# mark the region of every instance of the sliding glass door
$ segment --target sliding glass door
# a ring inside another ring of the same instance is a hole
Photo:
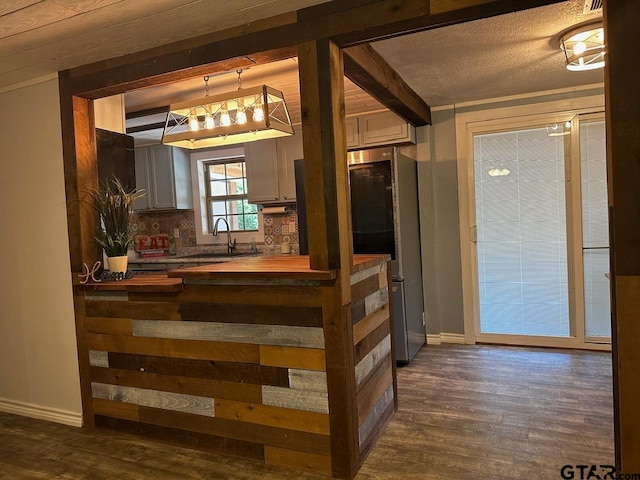
[[[566,136],[549,136],[546,126],[513,131],[476,135],[474,139],[474,152],[480,329],[480,333],[556,336],[568,336],[570,332],[568,288],[565,183],[564,172]]]
[[[595,342],[610,341],[611,332],[610,311],[609,258],[607,182],[606,179],[606,159],[605,126],[604,120],[597,119],[580,122],[580,153],[582,220],[582,249],[584,281],[585,336],[587,340]]]
[[[473,166],[475,201],[475,226],[471,241],[475,241],[476,280],[476,340],[499,342],[501,338],[536,337],[534,344],[544,344],[544,338],[577,339],[581,342],[606,342],[610,336],[608,268],[609,254],[608,245],[606,172],[604,122],[599,119],[583,120],[560,117],[549,123],[528,125],[495,131],[473,133]]]

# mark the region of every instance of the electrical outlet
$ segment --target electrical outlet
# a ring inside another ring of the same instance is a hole
[[[173,230],[173,234],[174,238],[180,238],[180,232],[179,228],[174,228]]]

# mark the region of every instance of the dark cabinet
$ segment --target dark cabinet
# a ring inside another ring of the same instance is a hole
[[[131,189],[136,188],[135,165],[134,138],[128,135],[101,129],[96,129],[96,140],[98,171],[98,175],[101,183],[116,176],[126,188]]]

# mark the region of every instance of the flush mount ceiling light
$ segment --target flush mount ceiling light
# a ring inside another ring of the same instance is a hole
[[[571,71],[581,71],[592,70],[604,67],[604,61],[605,51],[603,26],[601,22],[585,25],[571,30],[562,36],[560,43],[560,47],[565,56],[566,68]]]
[[[242,70],[238,70],[238,91],[209,96],[208,81],[210,77],[204,77],[205,85],[205,97],[170,105],[162,137],[163,144],[190,149],[194,149],[237,144],[294,134],[290,118],[282,92],[265,85],[243,89],[241,81]]]

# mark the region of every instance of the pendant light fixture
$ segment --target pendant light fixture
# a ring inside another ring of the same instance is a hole
[[[238,80],[238,89],[233,92],[209,96],[208,76],[204,76],[205,88],[205,97],[170,105],[163,132],[162,143],[189,149],[194,149],[237,144],[294,134],[283,93],[266,85],[243,89],[241,75],[243,70],[237,70]]]
[[[561,37],[560,47],[565,56],[566,68],[571,71],[581,71],[592,70],[604,67],[605,46],[604,41],[604,32],[602,22],[592,23],[575,28],[569,31]]]

